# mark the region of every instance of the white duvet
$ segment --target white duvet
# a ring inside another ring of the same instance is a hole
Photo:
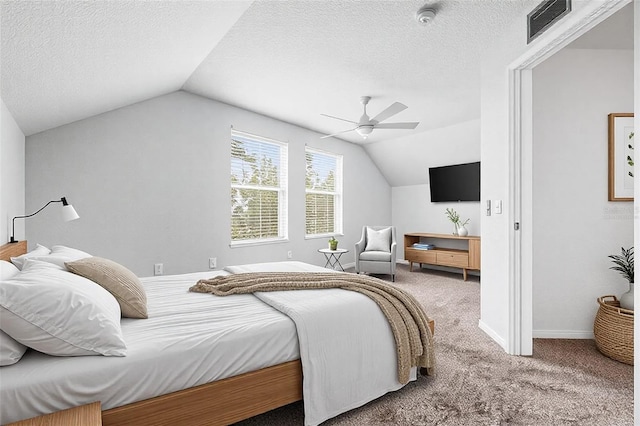
[[[296,324],[304,379],[303,390],[306,425],[315,426],[332,417],[362,405],[391,391],[399,389],[403,386],[397,379],[397,354],[393,335],[387,319],[374,301],[360,293],[339,289],[324,289],[320,290],[303,290],[254,293],[256,297],[290,317]],[[226,268],[229,272],[326,272],[326,269],[296,262],[282,262],[273,264],[244,265]],[[416,368],[411,373],[411,380],[416,380]]]

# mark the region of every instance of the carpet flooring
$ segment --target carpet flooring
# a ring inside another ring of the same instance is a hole
[[[593,340],[535,339],[533,357],[511,357],[477,327],[480,313],[480,279],[473,275],[465,283],[459,274],[428,270],[409,272],[407,265],[398,264],[396,284],[413,294],[424,306],[428,315],[435,320],[436,376],[420,377],[397,392],[390,393],[359,408],[326,421],[322,426],[347,425],[614,425],[633,425],[633,367],[608,358],[598,352]],[[304,425],[303,402],[298,402],[239,423],[238,426],[289,425]]]

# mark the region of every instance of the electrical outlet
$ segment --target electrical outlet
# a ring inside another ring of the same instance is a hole
[[[292,256],[292,252],[290,249],[287,253],[287,259],[292,259],[293,255]]]
[[[215,257],[211,257],[213,258],[209,258],[209,268],[211,269],[215,269],[217,266],[217,258]]]
[[[159,275],[163,275],[163,264],[161,263],[158,263],[154,264],[154,275],[158,276]]]

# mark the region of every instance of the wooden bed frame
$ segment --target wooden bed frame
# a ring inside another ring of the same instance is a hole
[[[133,425],[140,426],[166,426],[178,424],[182,426],[219,425],[228,425],[272,410],[302,399],[302,368],[300,360],[295,360],[221,380],[102,411],[102,425],[107,426]],[[9,261],[12,256],[18,256],[27,252],[27,241],[21,241],[16,243],[10,243],[0,246],[0,260]],[[434,333],[434,323],[432,319],[428,325]]]

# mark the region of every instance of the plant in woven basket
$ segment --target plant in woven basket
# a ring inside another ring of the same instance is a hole
[[[621,295],[619,299],[620,307],[625,309],[632,310],[634,309],[634,252],[632,247],[626,250],[622,246],[620,255],[610,255],[608,256],[615,265],[609,268],[617,271],[629,282],[629,290]]]
[[[608,257],[611,259],[615,266],[610,267],[610,269],[620,272],[623,277],[630,283],[634,283],[634,248],[624,249],[624,247],[621,247],[621,255],[609,255]]]

